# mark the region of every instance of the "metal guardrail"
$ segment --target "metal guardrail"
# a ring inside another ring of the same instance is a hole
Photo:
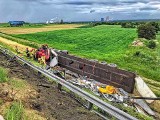
[[[55,81],[63,86],[67,88],[73,92],[86,100],[95,105],[104,111],[115,117],[120,120],[137,120],[136,118],[115,107],[107,103],[92,95],[77,87],[68,82],[61,78],[55,75],[48,72],[48,71],[34,65],[20,57],[16,55],[14,56],[20,61],[31,67],[33,69],[41,73],[51,79]],[[10,52],[10,53],[5,52],[5,54],[11,55],[12,54],[13,56],[13,53]],[[1,46],[0,48],[3,53],[4,51]]]

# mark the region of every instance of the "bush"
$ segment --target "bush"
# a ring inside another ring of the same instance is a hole
[[[156,42],[152,41],[149,41],[147,45],[147,47],[152,49],[156,48]]]
[[[7,71],[3,68],[0,67],[0,83],[5,82],[7,82]]]
[[[145,38],[151,40],[151,39],[155,39],[156,37],[156,32],[155,27],[150,24],[142,24],[140,25],[139,25],[137,29],[139,39],[140,38]]]
[[[134,54],[134,56],[139,56],[140,55],[140,51],[136,51]]]

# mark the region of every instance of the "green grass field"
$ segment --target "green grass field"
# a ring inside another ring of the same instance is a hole
[[[67,50],[71,53],[79,56],[88,58],[93,59],[97,59],[101,61],[106,61],[109,63],[115,63],[121,68],[129,70],[135,72],[140,75],[153,80],[160,81],[160,60],[159,62],[160,56],[160,45],[158,45],[156,49],[150,49],[145,46],[141,47],[135,47],[131,46],[131,44],[137,36],[136,29],[124,28],[120,28],[120,26],[97,26],[99,27],[89,28],[84,28],[69,30],[63,30],[48,32],[43,32],[32,34],[18,35],[14,35],[14,37],[16,37],[24,39],[41,44],[47,44],[51,47],[63,50]],[[160,43],[160,33],[157,37],[157,38]],[[141,53],[137,56],[135,55],[136,51],[137,52]]]
[[[91,28],[83,29],[65,30],[50,32],[45,32],[33,34],[21,35],[16,35],[16,37],[18,37],[32,41],[37,42],[41,44],[47,43],[48,44],[52,47],[59,49],[66,49],[70,51],[72,53],[80,55],[91,58],[96,58],[104,60],[108,55],[120,55],[120,54],[125,52],[128,48],[128,44],[130,44],[136,36],[136,33],[134,29],[123,29],[119,27],[106,27],[100,26],[102,27]]]

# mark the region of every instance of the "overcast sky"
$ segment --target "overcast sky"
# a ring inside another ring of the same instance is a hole
[[[99,20],[103,17],[104,18],[108,16],[111,17],[109,18],[114,20],[133,19],[160,19],[160,0],[0,0],[0,22],[7,22],[11,20],[22,20],[30,22],[43,22],[51,19],[57,17],[61,18],[65,21],[84,21]]]

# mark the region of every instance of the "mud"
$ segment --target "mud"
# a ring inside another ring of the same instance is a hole
[[[0,66],[1,66],[8,69],[9,71],[9,77],[19,78],[20,79],[25,80],[36,90],[37,94],[22,102],[24,103],[25,107],[29,107],[38,111],[42,113],[42,116],[49,120],[56,120],[54,119],[61,120],[101,120],[101,118],[95,114],[87,110],[80,105],[77,101],[70,97],[67,93],[59,91],[56,84],[47,80],[48,79],[43,76],[38,76],[38,73],[34,71],[28,67],[23,65],[24,64],[20,64],[15,60],[11,62],[7,61],[5,56],[1,53],[0,54]]]

